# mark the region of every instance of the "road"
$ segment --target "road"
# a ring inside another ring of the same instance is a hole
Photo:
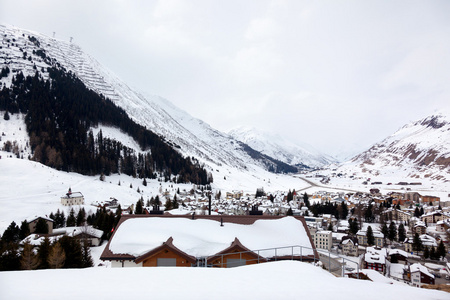
[[[296,191],[301,191],[309,189],[313,187],[317,187],[329,190],[330,189],[339,191],[354,192],[352,193],[360,192],[364,192],[355,190],[340,188],[327,186],[325,185],[320,185],[314,182],[303,177],[301,177],[293,176],[300,179],[304,181],[310,185],[311,186],[307,187],[298,190]]]

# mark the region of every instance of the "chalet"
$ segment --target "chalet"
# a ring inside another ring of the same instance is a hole
[[[101,243],[101,239],[104,233],[102,230],[96,229],[91,226],[81,226],[79,227],[66,227],[55,229],[53,232],[54,235],[65,235],[79,239],[83,241],[87,241],[89,246],[99,246]]]
[[[50,218],[42,216],[34,216],[36,217],[31,217],[26,219],[27,224],[28,224],[30,234],[31,233],[35,233],[36,229],[36,226],[40,219],[45,221],[47,225],[48,231],[47,233],[50,234],[53,232],[53,225],[54,221]]]
[[[358,256],[358,244],[355,240],[348,236],[343,238],[341,243],[342,245],[342,251],[344,255],[349,256]]]
[[[388,209],[388,210],[381,212],[390,220],[394,220],[404,222],[408,222],[411,218],[412,217],[410,213],[397,209]]]
[[[378,249],[373,247],[367,247],[366,249],[366,253],[364,254],[363,261],[364,269],[372,269],[377,271],[382,274],[386,274],[387,269],[386,262],[386,257],[387,257],[385,248]]]
[[[404,200],[408,200],[414,203],[419,203],[421,198],[421,195],[419,193],[415,192],[408,192],[404,194]]]
[[[446,231],[450,229],[450,218],[448,219],[442,220],[437,222],[436,227],[436,231],[442,233],[448,232]]]
[[[159,215],[123,215],[120,221],[99,259],[111,262],[111,267],[177,266],[182,267],[200,266],[229,267],[246,265],[279,259],[314,260],[319,258],[303,217],[287,217],[256,215],[238,216],[222,215]]]
[[[434,248],[436,251],[437,247],[437,243],[435,238],[429,235],[425,234],[421,235],[419,237],[421,240],[423,247],[428,247],[428,249]]]
[[[435,283],[435,279],[434,275],[431,274],[426,267],[418,263],[415,263],[410,266],[409,274],[410,274],[411,283],[415,286],[420,287],[425,284],[430,284],[434,285]]]
[[[436,223],[439,221],[446,219],[450,217],[450,215],[447,215],[447,213],[443,213],[442,211],[435,211],[428,213],[421,216],[421,219],[422,221],[428,223],[426,224]]]
[[[384,236],[380,231],[374,230],[373,229],[374,241],[375,246],[382,248],[384,244]],[[362,246],[366,246],[368,245],[367,240],[367,231],[365,230],[360,230],[357,232],[358,244]]]
[[[78,205],[83,205],[84,203],[84,197],[81,192],[72,192],[70,188],[67,194],[65,196],[61,197],[61,204],[65,206]]]
[[[420,221],[417,221],[413,228],[414,232],[415,233],[419,233],[417,234],[421,235],[426,233],[426,228],[427,228],[425,223]]]
[[[441,204],[440,203],[440,197],[425,195],[427,196],[422,196],[422,202],[425,203],[431,203],[433,206]]]
[[[407,252],[399,249],[389,249],[388,252],[388,258],[391,263],[399,263],[405,265],[407,264],[409,255]]]

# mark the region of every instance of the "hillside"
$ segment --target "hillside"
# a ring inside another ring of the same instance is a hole
[[[88,55],[77,45],[45,36],[38,33],[3,25],[0,29],[2,47],[0,51],[3,62],[0,67],[8,66],[11,71],[9,75],[1,79],[2,83],[8,87],[12,84],[12,78],[19,71],[23,72],[25,77],[29,75],[33,76],[37,70],[45,81],[50,77],[45,70],[49,67],[60,66],[70,72],[86,86],[100,96],[110,100],[114,104],[124,110],[133,121],[164,138],[165,142],[186,157],[194,157],[209,168],[209,172],[218,172],[220,177],[227,175],[233,170],[246,171],[260,173],[260,169],[266,170],[270,169],[282,172],[290,172],[295,171],[287,165],[264,155],[255,155],[255,151],[236,141],[231,137],[212,128],[202,121],[193,117],[176,107],[168,101],[157,96],[144,96],[140,93],[133,90],[113,74]]]
[[[321,153],[308,144],[298,145],[284,139],[278,135],[272,135],[254,128],[249,128],[241,127],[232,130],[228,133],[234,138],[267,155],[290,165],[294,165],[302,169],[321,167],[337,161],[333,158]]]
[[[450,123],[448,115],[442,113],[430,116],[404,126],[392,135],[380,142],[374,145],[366,151],[356,156],[350,161],[339,167],[338,171],[343,173],[360,175],[369,177],[374,176],[387,176],[408,178],[415,181],[420,181],[420,179],[430,179],[435,181],[450,182]]]

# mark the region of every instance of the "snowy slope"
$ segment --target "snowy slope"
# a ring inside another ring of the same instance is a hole
[[[306,263],[291,261],[281,261],[227,269],[211,268],[172,268],[168,267],[154,268],[101,268],[0,272],[0,291],[3,299],[56,299],[62,296],[68,300],[85,298],[88,294],[90,299],[148,299],[150,294],[153,299],[261,299],[315,299],[319,300],[340,299],[382,299],[386,300],[409,299],[448,299],[448,293],[441,291],[422,289],[396,284],[390,284],[344,278],[337,278],[320,268]]]
[[[308,144],[298,145],[284,139],[278,135],[272,135],[254,128],[239,127],[230,131],[229,134],[236,139],[265,154],[276,159],[291,165],[305,165],[309,167],[321,167],[337,161],[333,158],[323,154]]]
[[[111,196],[119,200],[123,208],[136,203],[142,196],[145,201],[157,195],[165,201],[161,193],[167,191],[171,195],[175,194],[178,189],[188,191],[194,187],[190,184],[175,184],[171,182],[160,182],[156,180],[147,180],[147,186],[143,185],[142,179],[132,177],[122,174],[117,174],[106,176],[105,181],[101,181],[98,176],[87,176],[55,170],[33,161],[11,157],[11,153],[0,151],[0,235],[13,220],[18,224],[25,219],[37,215],[48,215],[58,209],[63,210],[68,215],[70,207],[63,206],[59,198],[64,196],[70,186],[74,192],[81,192],[85,197],[85,210],[95,212],[96,208],[91,203],[108,201]],[[269,173],[264,173],[268,175],[262,179],[253,174],[242,172],[234,176],[220,177],[212,184],[214,193],[220,189],[224,195],[226,191],[241,190],[245,193],[254,193],[257,188],[264,187],[267,192],[276,191],[286,191],[294,187],[299,189],[309,186],[300,179],[291,176]],[[110,134],[115,134],[111,129],[105,130]],[[79,210],[78,205],[74,209]]]
[[[77,45],[45,36],[38,33],[20,29],[7,25],[0,25],[0,58],[0,68],[7,65],[13,72],[6,78],[2,78],[0,82],[8,86],[15,72],[22,71],[25,75],[33,75],[37,70],[45,78],[49,77],[44,68],[57,63],[77,75],[87,87],[109,98],[117,105],[123,108],[133,120],[161,136],[185,156],[193,156],[205,164],[211,170],[217,170],[224,175],[236,170],[255,173],[263,173],[267,166],[247,154],[242,145],[229,136],[214,129],[202,121],[191,116],[161,97],[155,96],[144,96],[140,93],[133,90],[112,73],[87,54]],[[35,52],[43,48],[48,59],[44,59]],[[28,36],[37,38],[37,43],[30,40]],[[222,166],[232,171],[223,170]]]
[[[357,173],[376,176],[380,175],[385,176],[399,177],[419,179],[428,178],[434,180],[446,182],[450,182],[450,119],[448,114],[444,113],[439,113],[406,125],[387,138],[371,147],[370,149],[358,155],[351,160],[340,167],[339,171],[345,173]]]

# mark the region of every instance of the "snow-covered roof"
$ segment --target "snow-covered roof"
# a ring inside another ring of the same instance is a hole
[[[353,244],[354,245],[355,244],[351,238],[347,238],[349,239],[346,239],[343,241],[342,242],[343,245],[345,245],[349,243]]]
[[[425,234],[419,236],[422,242],[423,246],[428,246],[428,247],[432,246],[433,247],[437,247],[437,244],[436,239],[429,235]]]
[[[287,217],[275,219],[259,219],[248,225],[226,222],[221,227],[221,222],[213,219],[193,219],[182,217],[173,218],[163,217],[146,217],[144,218],[130,218],[123,221],[117,229],[109,244],[109,250],[113,254],[127,254],[137,257],[161,245],[171,237],[173,238],[173,245],[187,254],[197,257],[211,256],[229,247],[236,237],[246,247],[251,250],[265,249],[278,247],[299,246],[313,248],[308,235],[301,220],[291,217]],[[299,248],[294,249],[294,255],[314,255],[313,250],[304,248],[301,253]],[[277,255],[292,255],[292,249],[277,249]],[[274,256],[274,251],[261,251],[259,255],[269,257]]]
[[[373,247],[367,247],[366,250],[366,252],[364,256],[364,260],[369,263],[376,263],[385,264],[386,262],[386,257],[387,255],[386,250],[385,248],[377,249]]]
[[[384,236],[380,231],[374,230],[373,231],[373,236],[376,238],[384,238]],[[366,236],[367,234],[367,230],[359,230],[357,233],[357,235],[361,235]]]
[[[79,227],[67,227],[55,229],[53,231],[54,234],[65,234],[71,237],[75,237],[83,233],[85,233],[91,236],[93,236],[100,239],[103,234],[103,230],[96,229],[91,226],[81,226]]]
[[[21,245],[25,244],[27,242],[34,246],[39,246],[45,238],[45,236],[38,234],[30,234],[24,239],[20,242]],[[61,237],[59,236],[50,236],[49,239],[50,243],[52,243],[56,241]]]
[[[410,273],[419,272],[423,273],[432,278],[434,278],[434,275],[431,274],[426,267],[418,263],[415,263],[410,266]]]
[[[55,221],[50,218],[45,216],[31,216],[33,217],[29,217],[24,220],[28,223],[30,223],[40,218],[41,218],[47,221],[53,222]]]
[[[393,255],[398,254],[405,257],[409,257],[411,255],[407,252],[399,249],[388,249],[388,253],[389,255]]]

